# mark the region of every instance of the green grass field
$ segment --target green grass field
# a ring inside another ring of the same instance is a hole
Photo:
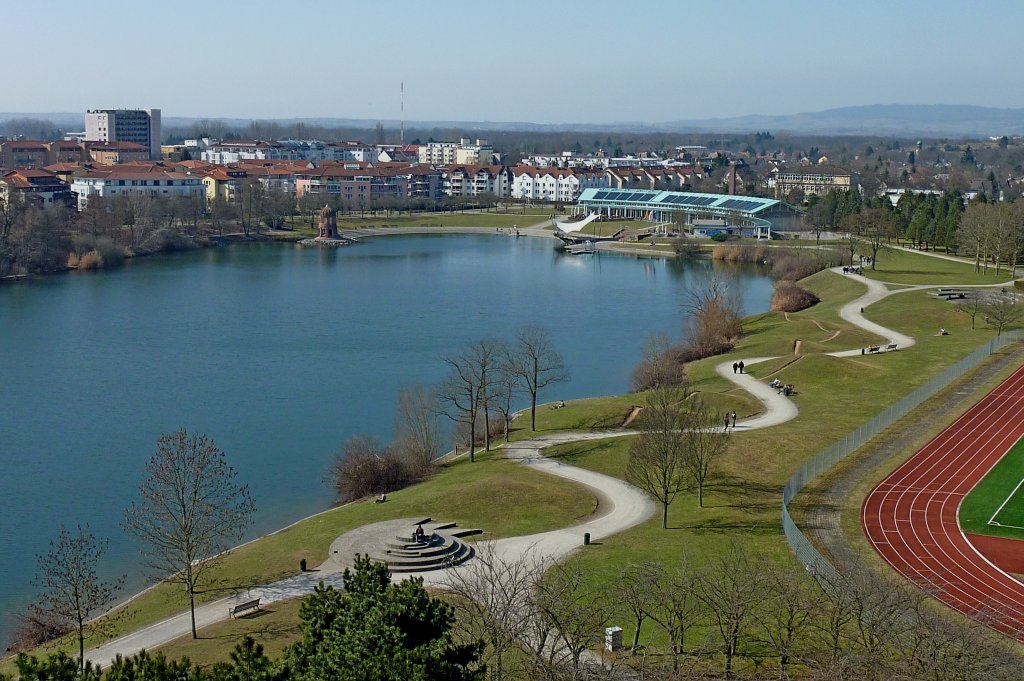
[[[988,275],[983,272],[975,272],[973,264],[965,261],[956,261],[900,250],[885,250],[879,253],[875,271],[865,267],[863,271],[865,277],[887,282],[915,285],[920,284],[997,284],[1004,283],[1012,279],[1008,270],[1004,269],[997,276],[993,267],[989,269]]]
[[[963,530],[973,533],[1017,539],[1024,539],[1024,468],[1024,441],[1017,443],[962,502],[959,513],[959,520]]]

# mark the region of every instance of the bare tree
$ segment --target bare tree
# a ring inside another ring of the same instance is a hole
[[[534,605],[551,627],[557,639],[551,642],[552,650],[557,651],[560,647],[572,666],[572,679],[580,678],[582,670],[582,657],[585,651],[601,644],[607,614],[605,601],[594,587],[590,585],[578,565],[556,564],[549,570],[547,576],[536,584]]]
[[[871,261],[871,269],[875,271],[878,253],[882,250],[895,234],[895,226],[888,211],[883,208],[866,208],[861,213],[851,215],[849,227],[851,231],[867,249],[870,253]],[[851,252],[851,265],[853,254]]]
[[[642,349],[642,359],[633,369],[630,376],[630,389],[634,392],[641,392],[652,388],[665,387],[683,387],[686,383],[686,375],[681,364],[673,359],[670,342],[668,336],[662,333],[654,333],[647,338]]]
[[[673,669],[678,670],[680,656],[685,653],[687,633],[700,622],[702,604],[696,594],[698,575],[693,569],[689,557],[684,554],[678,565],[671,569],[659,571],[655,591],[655,605],[650,614],[651,618],[659,625],[668,637],[673,658]]]
[[[469,429],[469,442],[470,462],[475,462],[475,452],[477,419],[482,413],[485,420],[485,448],[489,450],[490,440],[488,412],[493,397],[494,381],[497,377],[501,352],[500,343],[490,339],[480,339],[460,353],[448,355],[442,358],[449,368],[448,374],[438,390],[438,399],[441,411],[453,421],[466,425]]]
[[[663,528],[667,529],[667,516],[669,507],[679,493],[687,487],[687,444],[689,422],[686,416],[686,392],[681,389],[668,387],[654,389],[648,392],[645,407],[638,420],[640,432],[631,442],[626,472],[626,480],[654,496],[663,507]]]
[[[507,562],[489,544],[480,544],[477,549],[475,559],[465,567],[450,572],[446,587],[455,598],[451,599],[457,615],[456,621],[465,639],[469,641],[483,640],[487,646],[483,661],[486,665],[488,677],[497,681],[510,677],[519,677],[512,665],[520,656],[515,653],[521,644],[530,650],[536,643],[533,624],[537,615],[532,608],[532,595],[536,584],[542,579],[546,565],[529,550]]]
[[[511,357],[507,356],[500,362],[498,374],[494,381],[494,393],[492,401],[503,420],[503,438],[505,442],[509,442],[511,424],[514,412],[513,407],[515,397],[519,391],[519,382],[511,367]]]
[[[403,385],[399,390],[395,418],[395,447],[412,463],[422,471],[428,469],[441,451],[442,443],[437,417],[438,410],[437,397],[419,384]]]
[[[702,287],[690,290],[683,305],[684,310],[688,313],[685,331],[691,345],[700,357],[711,356],[731,348],[734,340],[742,331],[741,317],[739,300],[727,281],[718,277],[714,277]]]
[[[106,540],[97,539],[86,527],[79,526],[74,534],[62,525],[58,539],[51,541],[47,553],[39,556],[35,584],[43,590],[38,601],[30,608],[35,611],[31,616],[38,621],[58,622],[61,627],[75,632],[78,643],[80,669],[84,670],[85,639],[95,633],[101,633],[109,629],[110,619],[95,619],[110,610],[113,597],[123,584],[123,577],[108,582],[99,578],[98,564],[107,546]]]
[[[964,298],[957,306],[958,310],[969,315],[971,319],[972,330],[976,329],[976,318],[983,307],[984,296],[982,292],[977,289],[969,289],[964,294]]]
[[[707,482],[715,476],[720,459],[727,452],[729,433],[724,429],[719,429],[717,423],[717,414],[698,395],[689,400],[686,415],[686,432],[684,436],[686,455],[684,459],[685,468],[697,489],[698,507],[703,509],[703,494]]]
[[[753,558],[738,544],[732,544],[725,553],[711,561],[702,571],[697,587],[698,596],[707,608],[708,615],[721,638],[726,677],[732,677],[734,659],[740,652],[741,641],[747,636],[754,612],[766,595],[766,584],[761,569],[760,561]]]
[[[207,435],[179,430],[159,437],[156,452],[146,465],[146,474],[139,486],[139,499],[127,508],[124,524],[125,530],[143,542],[146,561],[158,574],[183,585],[189,597],[193,638],[197,638],[195,618],[195,596],[197,589],[224,551],[241,538],[256,509],[247,486],[236,483],[237,472],[226,462],[225,455]]]
[[[614,596],[616,601],[628,609],[635,625],[634,635],[631,650],[635,651],[639,644],[642,626],[645,621],[651,617],[659,598],[658,585],[662,570],[658,564],[649,562],[631,564],[621,571],[619,578],[614,587]]]
[[[778,656],[780,677],[784,679],[789,678],[789,667],[798,650],[798,646],[806,640],[806,635],[819,611],[819,596],[806,587],[802,576],[787,568],[772,567],[767,572],[767,595],[760,608],[755,611],[754,617],[760,625],[764,643]]]
[[[568,381],[569,373],[560,354],[556,349],[550,333],[546,328],[537,326],[527,326],[518,332],[515,344],[510,353],[509,370],[516,378],[530,397],[530,432],[536,431],[536,409],[539,391],[553,384]]]
[[[1018,324],[1024,314],[1024,307],[1018,304],[1016,300],[1012,295],[1004,293],[993,296],[984,306],[984,318],[986,323],[997,330],[997,338],[1006,327]]]

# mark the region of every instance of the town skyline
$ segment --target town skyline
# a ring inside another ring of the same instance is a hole
[[[522,121],[543,124],[570,124],[692,120],[754,114],[783,115],[868,103],[967,104],[1005,108],[1024,107],[1024,94],[1004,86],[1015,78],[1012,28],[1024,15],[1024,7],[997,2],[997,16],[966,13],[952,2],[860,3],[855,8],[796,1],[779,8],[740,2],[739,11],[726,13],[698,5],[657,3],[641,11],[636,27],[625,25],[621,8],[608,2],[568,3],[552,7],[528,0],[513,11],[458,3],[432,6],[397,1],[385,9],[353,3],[295,9],[267,2],[211,5],[183,1],[172,22],[150,6],[96,16],[76,14],[71,3],[60,1],[40,6],[10,7],[11,48],[34,53],[34,69],[9,71],[0,110],[34,112],[80,111],[98,106],[150,106],[184,117],[229,118],[341,118],[397,120],[403,117],[400,87],[404,83],[406,120]],[[54,44],[75,45],[85,36],[118,35],[116,40],[91,40],[78,63],[34,49],[32,29],[45,25]],[[190,47],[173,51],[156,60],[123,56],[159,53],[152,30],[137,30],[140,23]],[[964,49],[941,49],[937,41],[954,41]],[[62,82],[60,88],[40,88],[40,79]]]

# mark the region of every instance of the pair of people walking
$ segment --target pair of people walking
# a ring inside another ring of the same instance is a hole
[[[734,374],[738,373],[743,375],[744,371],[744,361],[733,362],[733,368]]]
[[[727,430],[730,428],[730,420],[733,430],[736,426],[737,413],[734,411],[730,412],[726,412],[724,416],[724,429]]]

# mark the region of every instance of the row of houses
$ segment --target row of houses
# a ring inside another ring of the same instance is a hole
[[[11,189],[62,185],[73,194],[73,202],[81,211],[92,197],[114,197],[130,194],[201,197],[210,202],[220,199],[234,201],[244,183],[257,182],[265,188],[294,195],[298,200],[307,195],[322,195],[363,210],[387,200],[425,199],[438,201],[444,197],[489,197],[567,203],[574,202],[586,188],[681,190],[702,175],[692,169],[638,168],[589,169],[496,165],[436,165],[411,162],[323,161],[318,164],[303,160],[273,159],[247,159],[221,165],[203,161],[159,162],[136,160],[116,164],[61,161],[36,169],[20,169],[7,186]],[[42,203],[54,202],[52,196]]]
[[[41,168],[57,163],[96,163],[108,165],[148,160],[150,156],[150,149],[138,143],[123,141],[108,142],[104,141],[72,141],[0,140],[0,167],[27,169]]]

